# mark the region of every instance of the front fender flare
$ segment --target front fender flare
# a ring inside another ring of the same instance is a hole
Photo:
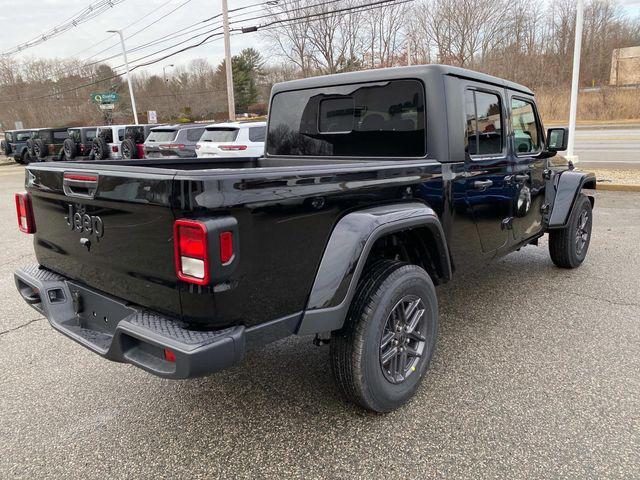
[[[594,173],[583,172],[572,170],[562,172],[552,179],[553,184],[552,187],[555,192],[551,209],[548,228],[563,228],[566,224],[576,199],[578,195],[583,188],[596,188],[596,179]]]
[[[437,261],[440,274],[447,279],[451,277],[451,267],[447,245],[439,218],[431,208],[419,202],[412,202],[368,208],[348,214],[337,223],[326,246],[297,335],[302,335],[332,331],[342,327],[369,253],[376,240],[388,234],[414,228],[428,227],[435,240],[438,250]]]

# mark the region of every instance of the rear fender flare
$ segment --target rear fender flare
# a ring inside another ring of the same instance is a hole
[[[555,193],[551,207],[551,211],[549,219],[549,224],[548,228],[552,229],[565,227],[576,200],[580,192],[584,189],[596,189],[596,179],[594,173],[582,172],[569,170],[562,172],[551,179],[552,184],[551,187]],[[594,202],[594,198],[590,196],[590,200],[593,206]]]
[[[436,260],[439,274],[445,279],[451,278],[451,265],[446,241],[440,221],[435,212],[425,204],[415,202],[380,206],[353,212],[340,219],[333,230],[320,263],[301,323],[296,334],[301,335],[333,331],[342,327],[361,275],[372,247],[377,240],[391,233],[420,228],[428,228],[434,240],[438,251]]]

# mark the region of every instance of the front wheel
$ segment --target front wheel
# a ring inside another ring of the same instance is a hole
[[[392,411],[405,403],[414,395],[428,367],[435,348],[438,319],[437,300],[433,283],[428,274],[420,267],[396,261],[383,260],[376,263],[365,273],[352,302],[344,327],[333,334],[330,345],[332,370],[340,391],[348,400],[369,410],[381,413]]]
[[[551,259],[556,266],[569,269],[576,268],[581,265],[586,256],[590,242],[593,218],[591,202],[586,195],[580,194],[577,199],[566,226],[562,229],[552,230],[549,233],[549,250]]]

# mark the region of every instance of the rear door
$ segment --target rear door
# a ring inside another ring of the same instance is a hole
[[[36,227],[34,242],[36,256],[40,264],[81,283],[142,306],[179,316],[181,311],[175,271],[172,239],[174,218],[170,204],[173,174],[155,173],[136,174],[103,170],[64,169],[50,165],[29,167],[27,185],[32,197]]]
[[[545,195],[545,187],[544,172],[548,161],[542,154],[544,147],[543,128],[533,98],[516,92],[509,92],[510,136],[512,144],[512,159],[513,167],[512,182],[516,197],[514,205],[514,233],[516,242],[520,242],[537,235],[542,230],[542,212]]]
[[[475,82],[464,82],[464,110],[466,130],[465,143],[466,196],[480,239],[484,256],[491,256],[509,243],[514,191],[507,178],[511,173],[511,159],[509,155],[506,141],[504,89]]]

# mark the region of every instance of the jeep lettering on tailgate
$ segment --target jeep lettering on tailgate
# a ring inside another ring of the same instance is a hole
[[[69,203],[68,208],[68,216],[65,217],[67,224],[71,230],[89,234],[95,234],[96,238],[100,238],[103,236],[104,232],[103,222],[100,217],[87,214],[84,206],[80,205],[75,206]]]

